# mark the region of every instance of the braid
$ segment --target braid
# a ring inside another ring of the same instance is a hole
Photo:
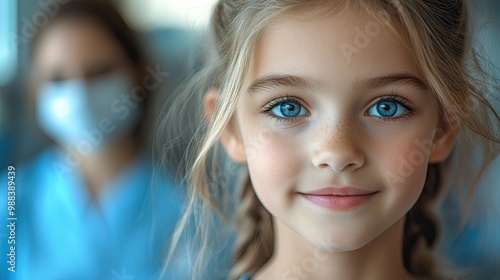
[[[271,214],[267,211],[258,199],[254,191],[249,177],[246,174],[241,196],[241,204],[237,216],[237,224],[239,231],[239,240],[236,246],[235,255],[235,265],[232,274],[232,278],[238,278],[240,275],[258,270],[261,266],[269,260],[273,252],[274,243],[274,239],[272,220]]]
[[[434,213],[431,209],[433,204],[437,199],[439,194],[441,180],[440,176],[439,165],[434,164],[429,166],[424,189],[419,199],[407,215],[404,227],[403,254],[404,265],[408,271],[417,276],[426,276],[435,275],[435,262],[432,251],[438,236],[438,223]]]

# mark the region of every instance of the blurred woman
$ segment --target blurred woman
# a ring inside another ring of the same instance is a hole
[[[147,132],[144,125],[147,111],[147,97],[158,88],[167,75],[157,68],[148,66],[136,36],[110,1],[82,1],[71,1],[59,7],[59,11],[37,35],[32,41],[32,71],[30,81],[35,118],[40,129],[53,143],[28,164],[16,166],[16,214],[15,272],[2,269],[0,279],[155,279],[164,250],[162,246],[169,237],[181,210],[182,200],[172,181],[150,182],[152,169],[150,156],[145,148]],[[2,192],[1,200],[7,205],[7,199]],[[180,265],[178,271],[188,271]],[[183,275],[172,278],[183,279]],[[2,240],[2,247],[7,240]]]

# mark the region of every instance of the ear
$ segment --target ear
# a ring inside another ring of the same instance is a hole
[[[246,163],[246,155],[244,146],[238,129],[234,119],[232,119],[222,132],[220,138],[221,143],[229,156],[234,162],[241,163]],[[217,101],[220,95],[220,89],[211,88],[207,93],[204,98],[204,105],[205,115],[208,121],[212,122],[214,119],[215,110]]]
[[[460,123],[455,120],[449,120],[447,121],[443,121],[443,124],[441,128],[436,130],[437,132],[434,137],[430,155],[429,163],[439,163],[445,161],[449,156],[452,151],[458,135],[460,127]]]

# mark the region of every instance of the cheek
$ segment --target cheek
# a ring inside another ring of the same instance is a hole
[[[247,164],[251,180],[257,195],[265,206],[272,211],[271,209],[288,202],[283,201],[294,188],[296,176],[302,167],[300,146],[298,144],[299,140],[281,136],[269,130],[254,130],[249,133],[244,142],[247,159]]]
[[[422,137],[426,133],[419,133],[405,136],[389,144],[379,147],[379,153],[376,154],[380,158],[378,167],[379,173],[384,176],[383,181],[387,189],[393,193],[392,197],[394,203],[399,205],[399,207],[406,211],[410,209],[419,197],[424,185],[427,171],[430,145],[430,137]]]

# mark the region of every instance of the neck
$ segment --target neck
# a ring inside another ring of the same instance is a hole
[[[110,144],[101,151],[95,153],[81,158],[79,168],[82,173],[88,189],[94,198],[98,197],[101,192],[124,170],[135,160],[139,152],[138,146],[134,140],[130,137],[127,136],[128,140],[120,139]]]
[[[273,256],[259,272],[256,276],[255,280],[268,279],[313,279],[318,280],[329,279],[356,280],[414,279],[405,269],[403,262],[402,252],[404,217],[383,233],[366,245],[356,250],[347,252],[329,252],[315,247],[285,225],[278,221],[274,220],[275,236],[275,246]]]

